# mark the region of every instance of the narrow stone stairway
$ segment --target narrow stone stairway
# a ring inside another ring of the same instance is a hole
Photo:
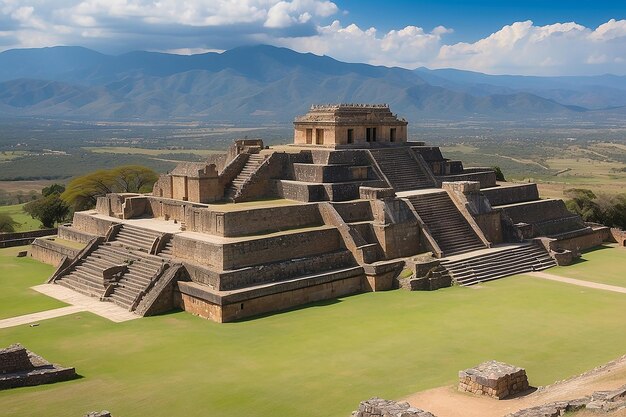
[[[149,253],[155,240],[162,235],[162,233],[148,229],[141,228],[134,226],[124,224],[112,241],[116,242],[120,245],[125,247],[142,251]]]
[[[225,194],[226,199],[233,200],[241,189],[243,185],[252,175],[263,162],[266,158],[262,155],[258,154],[251,154],[248,159],[245,165],[241,171],[238,175],[227,188]]]
[[[394,148],[390,149],[372,149],[370,152],[380,168],[391,184],[390,184],[397,192],[434,187],[435,186],[429,177],[423,171],[421,167],[415,159],[410,155],[411,149],[405,148]]]
[[[445,256],[481,249],[486,247],[445,191],[414,195],[407,198],[425,223]]]
[[[457,283],[462,286],[467,286],[526,272],[539,271],[555,266],[556,262],[549,255],[545,249],[535,244],[530,244],[514,248],[485,254],[477,256],[454,261],[442,260],[441,264],[450,274]]]

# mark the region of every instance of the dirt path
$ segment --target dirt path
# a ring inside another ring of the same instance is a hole
[[[441,387],[417,393],[403,399],[415,407],[429,411],[438,417],[501,417],[525,408],[561,400],[570,400],[588,395],[596,391],[617,389],[626,383],[626,356],[580,376],[545,387],[525,396],[500,401],[485,397],[481,397],[466,393],[459,393],[454,386]],[[617,414],[610,414],[611,417],[626,417],[626,412]]]
[[[622,287],[604,284],[588,281],[581,280],[554,275],[544,272],[531,272],[529,273],[525,273],[525,275],[533,276],[539,278],[547,279],[560,282],[591,288],[622,293],[626,294],[626,288]]]

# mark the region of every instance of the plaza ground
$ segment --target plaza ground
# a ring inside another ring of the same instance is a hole
[[[117,324],[85,312],[39,322],[37,327],[25,325],[0,330],[0,346],[18,342],[55,363],[75,367],[82,379],[51,385],[0,392],[3,416],[83,416],[87,411],[107,409],[119,417],[204,415],[219,416],[348,416],[361,400],[376,396],[397,400],[422,390],[454,384],[459,370],[492,358],[526,368],[532,385],[547,385],[598,366],[626,353],[626,295],[525,276],[515,276],[469,288],[454,287],[433,292],[395,291],[363,294],[314,304],[306,307],[237,323],[215,324],[181,311]],[[0,318],[61,307],[61,303],[28,289],[43,282],[53,269],[27,258],[14,258],[17,248],[0,250],[0,279],[5,291],[0,292]],[[615,271],[623,271],[626,249],[609,247],[584,254],[585,261],[570,267],[549,269],[551,273],[625,286],[613,280]]]

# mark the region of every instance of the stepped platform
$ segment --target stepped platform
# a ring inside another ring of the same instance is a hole
[[[276,282],[266,283],[228,291],[219,291],[195,282],[179,282],[179,288],[184,309],[194,314],[220,322],[228,322],[273,311],[285,309],[299,305],[336,297],[357,293],[361,291],[363,276],[363,268],[359,266],[350,266],[306,275],[296,276]]]
[[[485,245],[472,228],[465,217],[461,214],[454,203],[445,191],[439,191],[425,192],[409,195],[405,197],[411,204],[427,227],[430,233],[445,256],[485,248]]]
[[[410,148],[406,147],[396,147],[398,148],[378,149],[372,149],[369,151],[379,168],[391,187],[398,192],[426,188],[433,188],[435,185],[430,176],[424,172],[424,168],[421,166]]]
[[[553,267],[556,263],[543,247],[532,243],[509,244],[487,249],[467,253],[442,259],[441,264],[448,272],[455,282],[462,286],[468,286],[526,272],[538,271]]]

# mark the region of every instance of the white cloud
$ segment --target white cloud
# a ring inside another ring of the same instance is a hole
[[[602,73],[607,72],[626,73],[626,69],[619,60],[626,55],[626,20],[617,21],[611,20],[594,30],[572,22],[540,26],[536,26],[530,21],[515,23],[507,26],[485,38],[473,43],[459,43],[452,45],[442,45],[439,54],[429,65],[437,67],[453,67],[493,73],[512,73],[545,75]]]
[[[380,36],[376,28],[363,29],[355,24],[351,24],[345,27],[336,19],[331,25],[318,27],[318,34],[314,36],[294,38],[285,38],[277,40],[276,43],[303,52],[310,52],[332,56],[338,59],[353,62],[365,62],[377,65],[413,67],[415,63],[426,62],[437,54],[444,34],[451,33],[449,29],[439,26],[430,32],[426,32],[421,28],[414,26],[408,26],[399,30],[392,30]]]
[[[124,52],[134,49],[190,52],[225,49],[260,42],[287,47],[300,51],[328,55],[340,60],[410,68],[425,66],[433,68],[451,67],[493,73],[535,74],[540,75],[559,74],[626,73],[626,20],[612,19],[594,29],[572,22],[538,26],[531,21],[514,22],[475,42],[448,43],[446,36],[454,31],[444,26],[426,29],[413,25],[382,32],[373,27],[365,28],[351,22],[331,21],[333,17],[350,18],[347,12],[328,0],[57,0],[0,0],[0,43],[2,49],[59,45],[82,45],[106,52]]]
[[[344,27],[339,21],[334,21],[331,25],[318,27],[318,35],[304,38],[284,38],[273,42],[298,50],[328,55],[337,59],[352,62],[366,62],[371,64],[415,68],[421,66],[436,68],[449,67],[490,73],[540,75],[617,73],[626,74],[624,59],[626,55],[626,20],[617,21],[613,19],[593,30],[573,22],[536,26],[531,21],[517,22],[506,26],[484,38],[472,43],[445,44],[445,35],[453,31],[440,25],[429,32],[415,26],[408,26],[402,29],[379,33],[376,28],[362,29],[353,24]]]

